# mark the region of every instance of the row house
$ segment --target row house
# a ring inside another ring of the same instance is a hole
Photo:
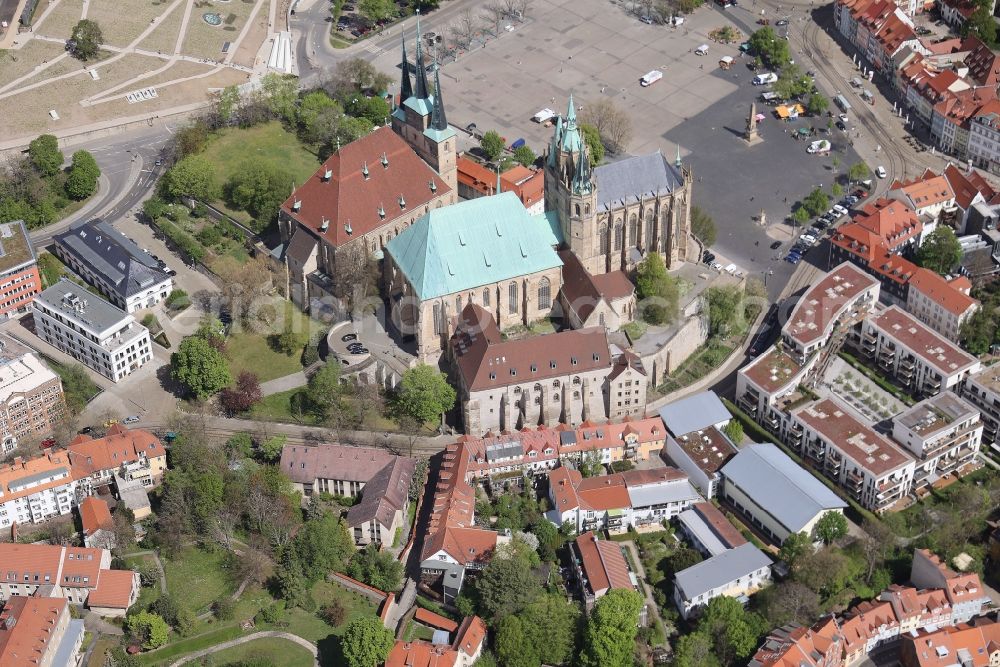
[[[840,624],[841,634],[844,639],[844,663],[849,666],[860,660],[877,647],[893,642],[899,638],[900,624],[889,602],[879,600],[863,601],[850,610]]]
[[[983,424],[978,410],[950,390],[926,399],[893,418],[893,439],[905,448],[915,457],[914,488],[932,484],[943,476],[979,467],[977,463],[983,429]]]
[[[890,0],[839,0],[835,5],[834,19],[837,29],[848,41],[852,43],[873,66],[877,70],[887,73],[892,71],[894,56],[904,48],[926,52],[916,35],[911,19],[907,16],[905,11]]]
[[[94,488],[113,485],[115,473],[126,469],[130,478],[141,480],[143,487],[153,487],[161,482],[167,468],[166,451],[159,439],[148,431],[141,429],[129,429],[120,424],[113,424],[102,438],[95,438],[82,434],[76,436],[67,447],[67,454],[72,465],[82,477],[86,477]]]
[[[958,276],[949,280],[928,269],[918,267],[913,273],[908,284],[906,310],[932,329],[952,341],[958,342],[962,327],[979,309],[980,302],[969,295],[972,283],[964,276]]]
[[[1000,664],[1000,624],[993,622],[985,622],[972,627],[933,629],[929,628],[912,636],[905,636],[900,649],[900,662],[907,667],[937,667],[950,664],[994,666]]]
[[[988,227],[981,225],[972,229],[970,222],[971,215],[976,208],[985,205],[991,205],[1000,204],[1000,195],[980,173],[973,169],[966,168],[962,169],[953,164],[949,163],[944,170],[944,174],[948,179],[956,196],[956,203],[959,213],[956,223],[956,228],[959,233],[980,232]]]
[[[748,663],[748,667],[841,667],[843,663],[843,638],[836,618],[831,615],[820,620],[811,627],[806,627],[796,624],[790,624],[777,629],[768,634],[762,645]]]
[[[949,389],[957,389],[967,377],[976,373],[981,367],[980,361],[922,323],[913,316],[896,306],[890,306],[879,314],[866,318],[855,332],[852,342],[863,357],[871,361],[882,371],[893,377],[912,394],[933,395]]]
[[[793,448],[818,471],[834,481],[852,498],[868,509],[880,514],[900,502],[912,491],[914,471],[914,458],[854,417],[850,410],[833,399],[825,399],[804,406],[792,412],[788,441]]]
[[[925,549],[916,549],[912,563],[910,581],[915,587],[926,589],[937,589],[942,590],[951,607],[951,623],[955,625],[968,622],[981,614],[991,606],[992,602],[977,573],[973,572],[965,573],[956,572],[950,568],[935,554]]]
[[[782,330],[782,342],[786,350],[801,364],[815,352],[826,346],[831,336],[838,327],[847,327],[858,318],[866,316],[879,299],[879,283],[853,264],[845,261],[825,275],[805,292],[796,304]]]
[[[564,465],[549,472],[549,498],[552,509],[545,513],[547,518],[558,527],[568,522],[577,533],[592,530],[606,530],[617,533],[662,523],[675,517],[701,499],[683,472],[672,468],[661,468],[646,470],[636,470],[584,479],[578,470]]]
[[[72,619],[67,602],[61,599],[17,597],[7,601],[0,610],[0,663],[8,667],[68,667],[80,664],[80,652],[85,631],[83,619]]]

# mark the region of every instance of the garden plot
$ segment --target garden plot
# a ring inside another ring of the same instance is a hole
[[[220,61],[225,57],[221,50],[225,42],[235,42],[253,10],[256,3],[252,0],[234,0],[228,3],[203,1],[195,5],[190,17],[182,51],[186,55]],[[205,13],[218,13],[222,24],[215,26],[211,25],[204,20]]]
[[[154,18],[158,17],[170,7],[171,2],[153,2],[146,0],[129,2],[125,8],[120,0],[90,0],[87,18],[95,21],[101,26],[104,42],[113,46],[125,47],[131,44],[143,31],[149,27]],[[175,8],[173,13],[184,12],[182,3]]]
[[[883,421],[903,411],[906,406],[840,358],[834,358],[826,372],[824,379],[825,386],[843,402],[853,408],[870,421],[875,422]]]

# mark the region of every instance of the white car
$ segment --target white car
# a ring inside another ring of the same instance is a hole
[[[812,235],[807,233],[800,236],[800,240],[814,246],[817,240],[816,237],[812,236]]]
[[[833,206],[833,210],[840,216],[846,215],[848,213],[848,209],[838,204]]]
[[[710,265],[713,270],[720,272],[723,270],[723,266],[718,262],[714,262]]]
[[[139,416],[133,415],[125,418],[123,421],[124,424],[131,424],[138,423],[140,420]]]
[[[886,178],[887,174],[886,169],[881,165],[876,168],[875,172],[878,178],[882,179]]]

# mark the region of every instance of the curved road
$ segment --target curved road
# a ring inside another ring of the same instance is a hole
[[[280,638],[296,644],[306,649],[313,655],[315,667],[319,667],[317,646],[300,637],[289,633],[276,631],[260,631],[206,648],[188,655],[172,663],[168,667],[176,667],[208,655],[252,641],[265,638]]]

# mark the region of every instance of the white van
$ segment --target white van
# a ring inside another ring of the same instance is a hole
[[[704,56],[708,54],[709,48],[708,44],[702,44],[695,50],[695,54],[700,56]]]
[[[755,76],[752,82],[752,84],[756,86],[770,84],[775,83],[778,79],[777,75],[772,72],[765,72]]]
[[[640,80],[640,85],[644,87],[649,86],[663,78],[663,72],[658,70],[653,70],[644,75]]]

